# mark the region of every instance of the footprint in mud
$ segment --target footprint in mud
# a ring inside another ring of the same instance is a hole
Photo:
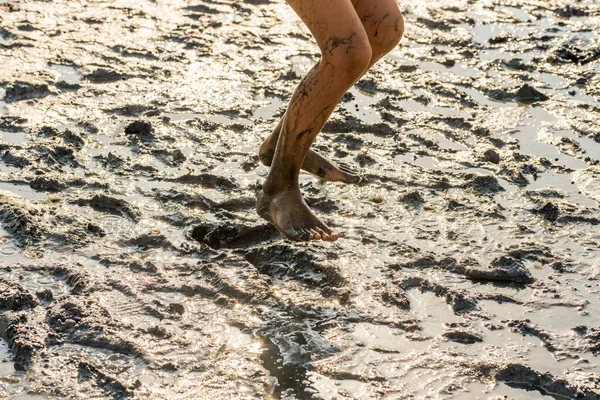
[[[123,294],[116,292],[108,296],[101,296],[101,301],[109,312],[112,318],[126,325],[130,325],[136,329],[142,330],[146,330],[152,327],[160,324],[161,319],[156,314],[147,312],[152,310],[149,305],[146,305],[141,302]]]
[[[346,282],[339,269],[336,265],[319,260],[311,253],[300,249],[294,246],[285,244],[281,245],[276,244],[268,247],[258,248],[252,250],[246,253],[245,258],[261,272],[274,278],[283,279],[290,278],[317,286],[343,287]]]
[[[188,234],[191,238],[207,245],[214,249],[229,248],[246,248],[270,241],[281,236],[277,230],[270,224],[250,225],[231,222],[229,223],[196,225]]]

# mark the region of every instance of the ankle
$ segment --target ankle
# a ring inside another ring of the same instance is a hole
[[[269,196],[275,195],[281,191],[281,189],[276,185],[268,179],[263,183],[262,188],[263,193]]]
[[[295,188],[299,190],[299,186],[297,182],[277,182],[273,180],[268,177],[263,184],[262,189],[263,193],[269,196],[272,196]]]

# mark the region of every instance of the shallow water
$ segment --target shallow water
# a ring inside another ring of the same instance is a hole
[[[78,73],[75,67],[66,65],[50,64],[48,68],[49,68],[59,81],[63,81],[69,84],[78,84],[82,82],[81,74]]]
[[[379,112],[372,107],[379,102],[384,96],[380,94],[369,93],[353,87],[349,92],[353,95],[353,99],[347,102],[343,103],[343,107],[351,114],[362,121],[368,124],[373,124],[383,122]]]

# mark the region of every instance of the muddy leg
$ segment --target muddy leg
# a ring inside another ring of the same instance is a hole
[[[287,237],[294,240],[309,240],[314,239],[337,240],[338,236],[314,215],[304,201],[299,189],[298,176],[308,150],[342,96],[367,69],[371,60],[372,52],[368,37],[360,20],[350,0],[287,0],[308,27],[317,41],[322,53],[321,59],[302,80],[292,97],[284,118],[273,157],[270,171],[258,200],[257,210],[260,215],[270,221]]]
[[[404,20],[395,0],[351,0],[362,23],[372,48],[372,55],[368,69],[386,54],[397,46],[403,36],[404,28]],[[358,182],[359,178],[357,171],[347,165],[341,164],[337,165],[313,150],[309,149],[302,165],[302,169],[331,182],[338,182],[353,183]],[[259,149],[259,159],[266,167],[271,165],[277,142],[283,123],[284,117],[279,122],[273,132],[265,141]]]
[[[340,163],[335,163],[313,150],[309,149],[306,155],[303,163],[301,169],[314,175],[318,176],[327,181],[334,182],[355,183],[360,180],[357,170],[346,164]],[[273,132],[265,141],[261,146],[259,152],[259,159],[261,163],[267,166],[271,165],[277,143],[285,115],[279,122]]]

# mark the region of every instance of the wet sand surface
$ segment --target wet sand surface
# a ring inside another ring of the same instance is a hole
[[[354,398],[361,399],[600,399],[600,210],[600,7],[596,1],[406,1],[401,4],[407,23],[405,40],[346,95],[315,144],[317,151],[360,168],[364,179],[357,185],[330,184],[304,174],[300,184],[309,204],[342,235],[337,243],[294,244],[287,241],[254,213],[255,196],[268,170],[257,162],[257,148],[278,120],[294,87],[319,55],[306,29],[283,1],[251,0],[45,2],[0,0],[0,385],[2,396],[17,399],[79,398],[112,399]]]

